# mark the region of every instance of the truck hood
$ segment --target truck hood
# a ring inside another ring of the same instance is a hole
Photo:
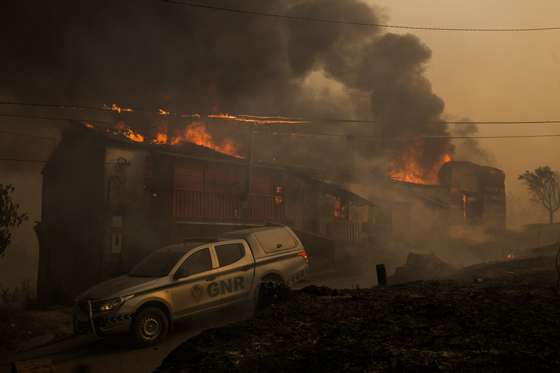
[[[123,275],[100,283],[92,287],[78,297],[78,299],[106,299],[115,298],[121,296],[133,294],[137,292],[149,289],[161,282],[166,280],[166,278],[155,278],[133,277],[127,275]]]

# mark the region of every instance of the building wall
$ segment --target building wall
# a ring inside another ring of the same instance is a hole
[[[190,160],[175,159],[173,190],[173,216],[177,221],[186,222],[257,222],[265,222],[280,221],[284,219],[283,199],[278,200],[274,197],[283,194],[284,183],[281,172],[264,168],[256,167],[251,171],[251,182],[249,195],[247,195],[247,167],[242,165]]]
[[[8,289],[13,290],[28,285],[32,296],[35,296],[37,283],[39,250],[37,238],[34,229],[35,222],[40,220],[41,202],[41,175],[42,163],[33,163],[21,164],[16,168],[8,167],[4,162],[0,162],[2,184],[11,184],[16,188],[13,196],[14,202],[20,205],[20,212],[28,213],[29,219],[20,226],[12,231],[12,242],[0,259],[0,289]]]
[[[104,145],[92,137],[84,137],[81,131],[66,134],[59,147],[55,150],[43,172],[43,206],[41,223],[39,227],[40,261],[38,290],[40,299],[46,302],[69,302],[81,291],[98,281],[102,267],[101,252],[103,245],[104,204],[103,185],[104,161]]]
[[[150,252],[158,248],[159,244],[158,232],[151,223],[150,218],[151,203],[158,203],[160,196],[147,186],[149,167],[152,161],[150,153],[145,150],[113,145],[106,148],[104,167],[104,192],[107,209],[105,217],[103,261],[103,266],[107,276],[121,273],[128,270]]]
[[[502,171],[495,168],[482,166],[468,162],[450,162],[442,167],[439,175],[440,183],[449,189],[450,194],[452,201],[455,206],[461,206],[464,210],[464,220],[463,224],[481,226],[494,229],[505,229],[506,223],[505,175]]]
[[[286,175],[284,185],[285,189],[284,193],[285,197],[285,207],[286,223],[294,227],[301,229],[303,229],[305,222],[305,184],[302,179],[292,175]]]

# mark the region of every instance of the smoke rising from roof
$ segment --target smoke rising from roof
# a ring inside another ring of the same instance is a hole
[[[441,123],[444,104],[434,93],[423,71],[432,51],[415,36],[387,33],[375,28],[274,19],[192,9],[154,1],[103,0],[80,2],[61,0],[54,5],[44,2],[11,2],[5,5],[2,22],[6,30],[0,37],[4,45],[18,53],[9,55],[0,62],[4,71],[0,92],[1,96],[15,96],[23,100],[39,100],[53,102],[101,104],[115,102],[130,106],[152,108],[159,105],[173,111],[190,112],[222,112],[320,117],[374,118],[377,122],[351,138],[319,138],[265,135],[261,137],[258,154],[266,159],[330,170],[333,178],[349,180],[364,162],[355,162],[354,153],[359,160],[383,158],[395,161],[405,148],[416,147],[420,163],[428,167],[454,148],[446,139],[421,142],[358,142],[360,134],[385,136],[448,135],[447,125]],[[207,2],[216,5],[302,16],[378,23],[384,16],[360,0],[216,0]],[[310,76],[317,73],[342,87],[342,93],[312,90],[307,83]]]

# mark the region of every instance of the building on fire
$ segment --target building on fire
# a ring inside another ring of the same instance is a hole
[[[461,235],[468,235],[475,232],[502,231],[506,230],[506,210],[505,177],[504,172],[496,168],[478,165],[472,162],[452,161],[444,164],[440,169],[438,175],[438,183],[433,185],[396,181],[392,181],[384,202],[372,195],[368,198],[389,212],[393,235],[413,242],[423,237],[446,238]]]
[[[188,142],[176,146],[151,144],[131,141],[118,133],[77,125],[67,129],[43,170],[43,201],[42,220],[37,229],[40,246],[38,296],[45,301],[66,300],[98,281],[124,272],[153,249],[194,236],[213,236],[225,231],[270,223],[288,224],[301,236],[309,252],[334,250],[334,243],[368,244],[373,205],[367,200],[336,185],[312,178],[297,170],[249,161]]]

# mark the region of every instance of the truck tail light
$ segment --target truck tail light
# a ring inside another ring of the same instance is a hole
[[[306,264],[309,264],[309,259],[307,254],[305,250],[304,250],[297,252],[297,256],[301,257],[305,260]]]

